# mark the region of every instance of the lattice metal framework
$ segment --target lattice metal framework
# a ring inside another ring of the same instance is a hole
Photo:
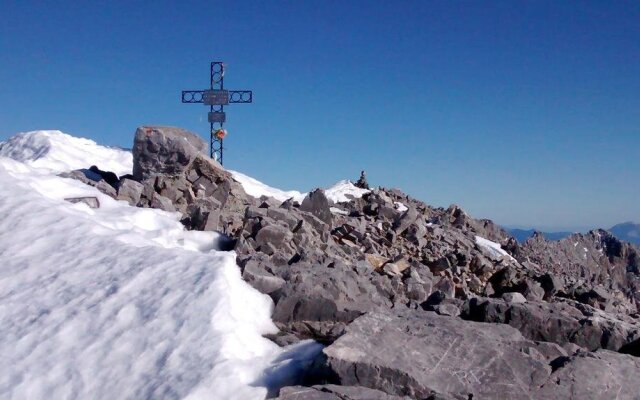
[[[224,106],[232,103],[252,103],[252,91],[248,90],[224,90],[224,66],[223,62],[212,62],[210,76],[210,90],[188,90],[182,91],[182,103],[200,103],[210,106],[210,111],[208,115],[208,120],[210,124],[210,156],[223,164],[223,156],[224,144],[222,138],[217,138],[215,134],[218,129],[222,129],[226,120],[226,114],[224,111]]]

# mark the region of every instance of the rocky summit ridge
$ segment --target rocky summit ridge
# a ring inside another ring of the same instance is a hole
[[[343,202],[333,203],[320,188],[311,192],[300,202],[251,197],[222,165],[202,154],[207,144],[196,135],[179,128],[154,126],[137,128],[133,145],[134,173],[116,178],[98,168],[68,172],[63,176],[78,179],[132,205],[180,212],[186,229],[223,231],[229,238],[224,249],[236,251],[238,265],[246,282],[274,300],[273,320],[282,331],[270,339],[282,345],[310,338],[326,345],[322,353],[296,385],[287,387],[272,395],[282,399],[640,399],[640,321],[638,313],[640,278],[640,249],[600,229],[553,242],[538,234],[521,244],[491,221],[473,219],[459,207],[434,208],[395,189],[377,188]]]

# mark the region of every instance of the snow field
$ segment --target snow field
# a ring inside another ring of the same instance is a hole
[[[38,132],[14,138],[0,148],[0,398],[19,399],[185,399],[263,399],[269,390],[288,382],[322,347],[310,341],[283,350],[261,335],[278,331],[270,319],[272,304],[270,298],[257,292],[242,280],[233,253],[215,251],[217,234],[210,232],[186,232],[178,221],[179,215],[158,210],[131,207],[77,181],[56,177],[55,172],[94,165],[122,174],[131,171],[130,153],[116,149],[109,149],[57,132]],[[102,205],[99,209],[91,209],[82,203],[72,204],[62,199],[76,196],[96,196]]]

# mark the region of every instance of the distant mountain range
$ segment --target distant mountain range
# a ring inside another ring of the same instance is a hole
[[[635,244],[640,245],[640,225],[632,222],[627,222],[618,224],[608,230],[620,240],[627,241]]]
[[[625,222],[614,226],[607,230],[619,239],[621,240],[640,245],[640,225],[632,222]],[[513,229],[505,228],[507,232],[511,234],[520,243],[524,242],[533,235],[537,231],[533,229],[526,230],[522,229]],[[540,232],[546,239],[554,241],[562,239],[571,235],[576,232],[564,232]]]

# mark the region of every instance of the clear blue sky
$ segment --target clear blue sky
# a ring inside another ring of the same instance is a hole
[[[397,187],[435,206],[457,203],[474,215],[510,225],[574,229],[640,219],[640,3],[636,1],[343,1],[170,1],[33,2],[4,0],[0,9],[0,141],[24,130],[57,129],[110,145],[130,147],[136,126],[147,124],[177,125],[207,135],[206,106],[180,103],[180,90],[207,88],[209,61],[226,61],[225,85],[230,89],[254,89],[254,103],[228,106],[225,165],[283,189],[307,190],[346,178],[355,179],[364,168],[372,184]]]

